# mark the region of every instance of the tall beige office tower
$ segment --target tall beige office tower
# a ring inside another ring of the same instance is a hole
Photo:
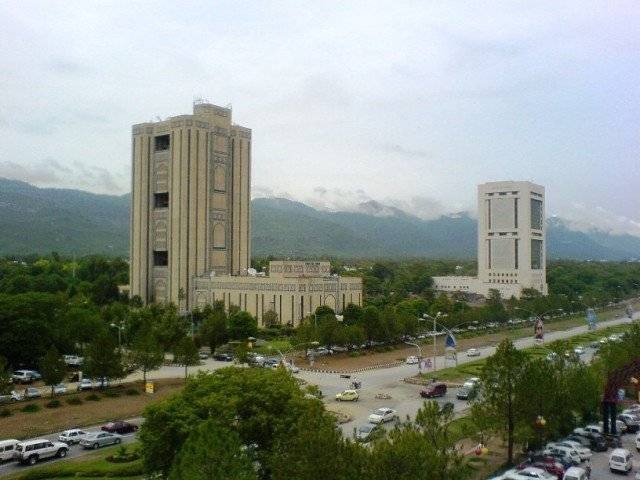
[[[250,219],[251,129],[232,124],[232,109],[196,101],[193,106],[193,114],[171,117],[163,121],[138,124],[132,127],[132,187],[130,243],[130,295],[140,295],[143,302],[174,302],[182,311],[190,309],[194,278],[206,274],[225,275],[246,275],[250,264]]]
[[[545,295],[547,294],[546,274],[545,203],[545,187],[528,182],[505,181],[485,183],[478,186],[478,281],[485,286],[484,290],[495,288],[501,291],[505,297],[510,293],[518,297],[522,288],[533,288]]]

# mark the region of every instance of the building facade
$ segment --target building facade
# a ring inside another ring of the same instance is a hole
[[[487,296],[490,289],[497,289],[505,299],[514,296],[519,299],[523,288],[533,288],[546,295],[548,291],[546,280],[546,237],[545,214],[545,187],[528,182],[505,181],[485,183],[478,186],[478,277],[434,277],[435,288],[444,291],[466,291]]]
[[[232,124],[231,109],[205,103],[194,103],[193,114],[171,117],[163,121],[137,124],[132,127],[132,184],[130,240],[130,295],[140,295],[143,302],[173,302],[182,310],[190,309],[194,277],[213,272],[222,275],[245,275],[250,265],[250,248],[251,129]]]
[[[250,275],[246,276],[202,276],[195,279],[193,305],[197,308],[201,308],[216,301],[223,301],[227,310],[233,305],[250,313],[257,318],[259,327],[265,326],[263,319],[265,313],[270,310],[276,312],[281,323],[297,326],[302,318],[312,315],[316,308],[323,305],[331,308],[339,315],[348,304],[362,305],[362,279],[357,277],[342,277],[331,275],[329,262],[300,261],[271,261],[269,267],[269,276]]]

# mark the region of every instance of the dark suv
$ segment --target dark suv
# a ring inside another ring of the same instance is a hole
[[[446,395],[447,389],[446,383],[438,382],[436,383],[432,383],[428,385],[422,390],[421,389],[420,395],[424,398],[429,398],[442,397]]]

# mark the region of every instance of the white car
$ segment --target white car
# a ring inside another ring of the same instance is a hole
[[[53,387],[54,394],[57,395],[65,394],[67,392],[67,388],[65,384],[61,383],[59,383]]]
[[[474,348],[471,348],[467,350],[466,355],[469,357],[473,357],[480,356],[481,354],[481,353],[478,349]]]
[[[201,350],[198,354],[199,359],[202,360],[206,360],[210,357],[209,356],[206,352],[202,351]]]
[[[15,452],[15,448],[19,441],[15,439],[4,440],[0,441],[0,462],[12,460],[14,459]]]
[[[603,433],[603,429],[601,425],[588,425],[582,428],[578,428],[574,429],[573,433],[574,433],[581,436],[588,436],[589,434],[596,433],[602,435]]]
[[[543,451],[543,455],[548,455],[555,452],[559,452],[566,456],[570,458],[573,464],[577,465],[581,463],[581,459],[579,453],[575,448],[567,446],[563,446],[555,443],[548,443]]]
[[[17,443],[15,450],[15,458],[23,464],[35,465],[39,460],[48,458],[57,457],[61,458],[66,457],[68,450],[68,445],[61,442],[55,442],[45,439],[36,439]]]
[[[75,367],[80,366],[83,364],[84,358],[77,355],[64,355],[63,357],[66,365]]]
[[[80,443],[80,442],[88,433],[80,429],[70,429],[64,431],[58,436],[58,440],[65,443],[69,445],[76,444]]]
[[[589,478],[587,473],[585,469],[573,466],[566,470],[562,480],[588,480]]]
[[[582,461],[592,458],[592,451],[578,442],[570,440],[563,440],[556,443],[556,445],[565,446],[575,449],[578,453]]]
[[[623,448],[615,448],[611,453],[609,457],[609,467],[612,472],[616,471],[620,472],[627,473],[632,470],[631,454],[629,451]]]
[[[408,356],[406,359],[405,363],[410,365],[419,363],[419,360],[417,356]]]
[[[503,480],[529,480],[533,479],[546,480],[556,480],[556,476],[549,473],[542,469],[534,467],[528,467],[521,470],[511,470],[505,473],[502,477]]]
[[[394,420],[397,416],[397,412],[390,408],[385,407],[381,407],[368,416],[368,422],[378,424]]]
[[[585,349],[585,348],[581,346],[578,346],[574,348],[574,353],[579,356],[584,354],[586,350]]]
[[[35,378],[31,370],[16,370],[11,376],[13,383],[29,383],[34,382]]]

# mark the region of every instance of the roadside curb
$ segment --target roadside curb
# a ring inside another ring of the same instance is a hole
[[[394,362],[383,364],[378,364],[360,368],[358,369],[344,370],[322,369],[315,369],[304,367],[297,367],[302,371],[320,373],[342,374],[346,374],[357,373],[371,370],[380,369],[391,368],[405,364],[401,361]]]

